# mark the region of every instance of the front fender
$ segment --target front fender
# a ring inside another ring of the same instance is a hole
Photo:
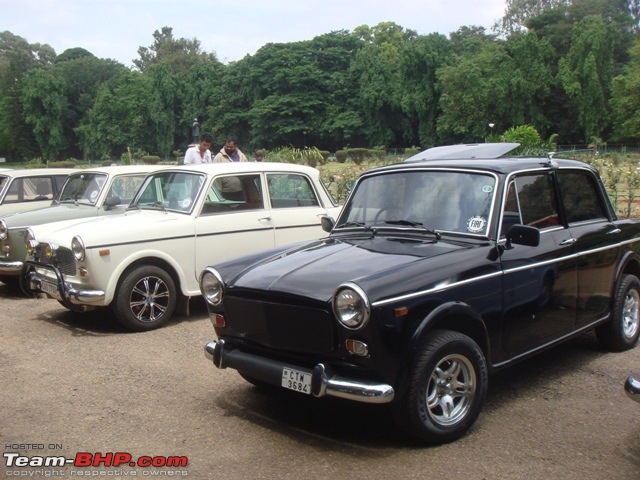
[[[100,285],[106,285],[105,292],[105,304],[109,305],[113,300],[116,290],[121,278],[126,270],[133,265],[154,264],[163,263],[168,265],[176,273],[178,283],[176,286],[183,295],[188,296],[193,296],[199,294],[200,290],[198,284],[193,275],[186,275],[184,268],[190,266],[193,271],[193,258],[185,262],[181,261],[166,253],[158,250],[146,249],[120,256],[115,251],[109,255],[114,257],[106,261],[95,252],[93,253],[99,257],[93,262],[95,273],[99,278],[97,282]],[[190,278],[194,278],[192,282],[188,282]]]

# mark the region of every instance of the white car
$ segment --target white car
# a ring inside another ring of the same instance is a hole
[[[0,217],[11,213],[27,211],[48,206],[65,181],[67,177],[75,169],[65,168],[37,168],[33,169],[0,169]]]
[[[340,208],[323,185],[315,168],[291,164],[242,162],[196,165],[163,169],[149,174],[124,215],[97,218],[55,231],[41,232],[37,226],[27,230],[25,238],[32,260],[26,261],[20,278],[23,290],[34,295],[44,293],[74,311],[111,306],[117,320],[130,329],[141,332],[159,327],[168,321],[177,305],[180,312],[188,314],[189,298],[200,295],[199,274],[210,263],[278,246],[326,236],[321,225],[321,218],[327,216],[336,218]]]
[[[127,206],[131,201],[147,174],[162,167],[149,165],[128,165],[126,166],[109,166],[75,170],[69,175],[53,201],[49,200],[46,207],[5,216],[0,215],[0,281],[6,284],[17,284],[22,267],[27,255],[24,234],[28,227],[47,224],[39,229],[41,235],[47,230],[59,229],[90,217],[124,213]]]

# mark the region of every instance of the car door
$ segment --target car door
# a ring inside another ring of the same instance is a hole
[[[283,173],[266,173],[270,208],[275,230],[275,244],[280,245],[308,240],[322,237],[326,233],[322,230],[320,221],[321,217],[327,215],[327,211],[322,205],[314,188],[312,180],[302,173]]]
[[[567,170],[558,172],[560,191],[577,261],[578,300],[577,305],[577,325],[587,325],[609,314],[612,298],[615,269],[619,262],[622,246],[618,243],[621,231],[612,221],[609,208],[594,175],[587,171]]]
[[[549,170],[518,175],[509,182],[505,204],[503,209],[501,233],[502,239],[510,226],[516,223],[538,227],[540,231],[540,242],[539,246],[513,245],[506,243],[501,258],[503,273],[503,328],[502,341],[504,350],[511,355],[516,355],[537,347],[572,330],[575,324],[577,289],[577,277],[571,232],[562,224],[553,177]]]
[[[270,213],[264,206],[263,182],[260,172],[240,175],[221,175],[214,178],[206,189],[204,202],[195,221],[196,240],[195,244],[196,278],[208,264],[274,247],[274,225]]]

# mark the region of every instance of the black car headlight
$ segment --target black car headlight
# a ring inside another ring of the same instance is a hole
[[[339,287],[334,294],[332,305],[334,314],[341,324],[349,329],[358,329],[364,327],[368,322],[370,315],[370,304],[366,295],[362,289],[356,285],[351,283],[347,283]]]
[[[224,294],[224,283],[220,274],[213,268],[207,267],[202,273],[200,277],[200,290],[205,300],[211,305],[216,306],[221,304]]]

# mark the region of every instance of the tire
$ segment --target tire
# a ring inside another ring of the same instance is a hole
[[[425,339],[414,360],[406,390],[393,405],[393,412],[396,423],[405,433],[419,441],[434,444],[449,442],[459,438],[469,430],[479,415],[485,400],[488,386],[488,371],[484,354],[475,342],[467,336],[454,331],[434,331]]]
[[[596,327],[595,331],[597,339],[602,346],[611,351],[624,351],[632,348],[637,344],[640,333],[640,281],[635,275],[624,275],[621,280],[617,288],[614,298],[611,319],[606,323]]]
[[[116,292],[112,308],[118,321],[127,328],[134,331],[147,331],[161,327],[169,320],[175,308],[177,299],[176,287],[172,278],[167,272],[157,266],[141,266],[133,269],[124,275]]]

